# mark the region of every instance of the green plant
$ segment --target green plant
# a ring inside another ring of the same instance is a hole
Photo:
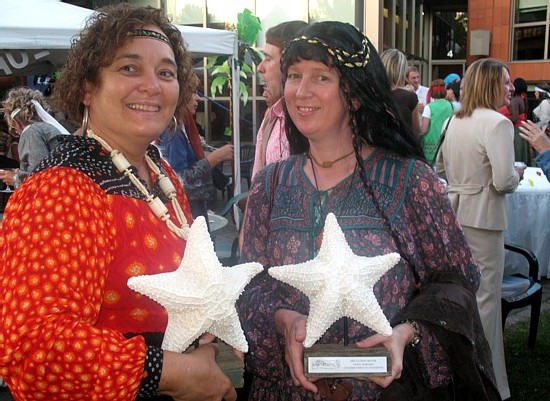
[[[241,67],[240,74],[240,92],[243,105],[247,103],[249,94],[246,84],[247,78],[254,73],[251,63],[261,61],[261,54],[256,50],[252,48],[261,30],[261,23],[258,17],[249,10],[245,8],[243,12],[238,14],[238,18],[236,26],[236,31],[239,42],[238,61]],[[211,84],[211,95],[215,97],[217,93],[222,94],[226,86],[231,92],[231,70],[228,56],[210,57],[207,67],[210,73],[213,78]],[[245,59],[247,54],[250,56],[250,60]]]

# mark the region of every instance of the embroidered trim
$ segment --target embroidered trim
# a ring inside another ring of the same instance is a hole
[[[151,38],[159,40],[167,44],[171,47],[171,44],[168,38],[168,37],[161,33],[152,30],[146,29],[133,29],[127,33],[128,38],[129,37],[140,37]]]

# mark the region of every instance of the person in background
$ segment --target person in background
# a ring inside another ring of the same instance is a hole
[[[386,49],[380,56],[388,77],[391,86],[392,96],[397,106],[399,112],[404,121],[408,124],[413,133],[420,138],[420,123],[418,118],[419,114],[418,107],[419,103],[418,98],[414,92],[404,88],[406,82],[405,77],[407,69],[407,60],[405,55],[400,51],[396,49]]]
[[[490,353],[479,320],[474,294],[478,287],[479,272],[442,185],[423,157],[420,143],[397,111],[383,65],[372,43],[352,25],[334,21],[313,23],[287,44],[281,60],[292,156],[269,165],[258,173],[250,191],[241,261],[257,261],[266,267],[245,289],[236,306],[250,347],[245,359],[246,367],[252,378],[249,400],[328,400],[326,389],[337,385],[353,401],[430,399],[442,401],[454,399],[453,389],[462,388],[461,400],[496,400],[496,390],[491,383]],[[303,356],[309,301],[301,292],[269,276],[269,267],[304,263],[317,255],[322,240],[325,218],[329,212],[335,215],[353,252],[363,257],[398,252],[402,259],[375,285],[374,292],[394,331],[387,338],[350,319],[347,334],[343,317],[335,322],[318,342],[342,344],[348,334],[350,347],[368,348],[377,345],[385,346],[392,355],[392,368],[389,377],[372,377],[367,380],[343,379],[335,383],[326,380],[310,381],[304,377]],[[444,310],[451,305],[456,306],[456,316],[449,316]]]
[[[160,304],[131,290],[127,285],[129,277],[174,271],[181,263],[192,216],[181,182],[153,144],[174,117],[181,121],[187,103],[195,88],[193,65],[180,32],[158,9],[121,3],[95,11],[72,44],[66,63],[54,88],[52,104],[70,118],[82,122],[82,136],[70,136],[47,157],[12,195],[6,208],[0,234],[0,282],[4,283],[0,296],[0,375],[6,381],[15,400],[153,400],[236,400],[236,391],[215,362],[216,346],[207,343],[188,353],[171,352],[160,348],[167,323],[167,312]]]
[[[213,169],[225,161],[233,160],[234,148],[232,144],[227,144],[205,155],[197,126],[194,119],[200,98],[195,90],[185,108],[183,122],[176,126],[172,124],[161,134],[158,144],[162,155],[178,175],[184,187],[191,209],[194,218],[203,215],[208,223],[208,201],[213,189]]]
[[[60,142],[60,135],[69,133],[54,117],[48,114],[49,106],[46,100],[40,91],[24,87],[18,87],[9,91],[3,103],[3,111],[5,120],[9,127],[15,131],[19,137],[18,147],[19,169],[0,173],[0,177],[6,184],[17,188],[31,173],[36,167]]]
[[[490,345],[498,388],[503,401],[510,397],[503,345],[501,311],[501,288],[504,266],[504,231],[506,227],[506,194],[515,191],[523,174],[524,168],[514,168],[514,134],[512,122],[497,111],[502,106],[510,103],[514,89],[506,65],[495,59],[479,59],[469,67],[465,76],[464,94],[461,99],[461,107],[449,123],[443,143],[438,154],[436,166],[438,174],[446,180],[449,197],[470,247],[479,265],[482,277],[480,287],[476,295],[478,308],[486,337]]]
[[[454,73],[450,73],[444,78],[444,82],[445,86],[446,87],[452,83],[455,82],[459,82],[461,81],[461,77],[458,74]]]
[[[522,78],[516,78],[513,83],[515,89],[514,94],[510,102],[510,104],[502,106],[500,110],[506,117],[510,119],[514,126],[514,139],[515,161],[524,162],[528,167],[532,164],[531,160],[532,160],[529,144],[519,135],[519,128],[522,122],[527,120],[528,111],[527,92],[527,82]]]
[[[546,133],[537,124],[527,119],[519,128],[521,137],[526,140],[536,153],[535,162],[543,171],[546,177],[550,180],[550,151],[550,139]]]
[[[536,122],[537,126],[544,132],[549,127],[550,121],[550,88],[548,84],[544,82],[538,84],[535,88],[535,98],[540,102],[534,110],[533,108],[533,114],[537,121]]]
[[[432,81],[430,88],[432,100],[424,109],[422,117],[422,125],[421,129],[422,135],[422,144],[425,157],[431,164],[435,164],[435,158],[443,126],[446,120],[452,116],[455,110],[452,103],[445,98],[447,94],[444,81],[440,79]]]
[[[256,148],[252,170],[252,180],[260,169],[266,165],[285,158],[289,156],[289,147],[286,135],[284,112],[284,104],[282,83],[283,79],[280,69],[280,61],[285,42],[291,39],[302,29],[308,25],[303,21],[295,20],[282,23],[268,29],[266,33],[266,43],[263,50],[264,58],[257,68],[262,77],[264,84],[263,96],[266,100],[268,107],[263,119],[256,138]]]
[[[460,101],[462,82],[455,81],[446,86],[446,100],[450,101],[453,106],[453,108],[456,112],[460,107]]]
[[[428,96],[428,87],[421,85],[420,80],[420,72],[416,66],[409,66],[406,73],[406,79],[407,85],[406,89],[410,89],[415,92],[418,98],[418,111],[419,115],[418,120],[421,121],[421,118],[425,105],[429,103],[430,100]]]

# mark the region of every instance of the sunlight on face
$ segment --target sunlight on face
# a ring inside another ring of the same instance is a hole
[[[349,108],[340,88],[340,78],[337,70],[317,61],[301,60],[289,67],[284,92],[285,100],[289,114],[297,128],[308,138],[320,137],[326,135],[340,135],[345,132],[350,132],[349,121]]]
[[[145,143],[149,143],[160,135],[172,119],[179,96],[179,84],[177,80],[177,69],[174,54],[169,45],[153,38],[136,37],[127,41],[117,52],[112,63],[100,71],[100,84],[96,87],[87,89],[83,102],[89,107],[89,127],[101,136],[119,142],[123,142],[141,140]],[[162,33],[156,26],[145,27]]]

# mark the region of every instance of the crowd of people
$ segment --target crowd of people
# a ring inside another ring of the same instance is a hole
[[[186,354],[163,349],[162,342],[169,318],[163,306],[127,287],[129,277],[174,272],[185,257],[189,229],[195,218],[206,215],[214,168],[234,155],[232,144],[206,154],[194,118],[198,100],[193,60],[179,31],[159,9],[121,4],[97,10],[74,41],[50,99],[28,88],[13,88],[4,99],[2,113],[15,139],[6,156],[18,166],[16,170],[0,169],[0,179],[15,189],[5,210],[0,228],[0,283],[0,374],[16,400],[110,400],[332,400],[337,389],[340,400],[507,400],[510,396],[502,339],[500,288],[504,266],[505,195],[516,190],[525,169],[514,165],[514,161],[534,162],[550,175],[550,140],[545,132],[550,118],[549,86],[540,82],[534,91],[540,103],[531,115],[526,100],[527,84],[519,77],[512,82],[507,65],[490,57],[472,62],[463,77],[453,73],[422,87],[418,67],[408,65],[405,53],[393,48],[379,54],[369,39],[354,26],[343,22],[284,22],[267,30],[263,61],[258,65],[268,109],[258,133],[253,174],[241,235],[241,262],[260,262],[265,269],[251,280],[235,305],[250,350],[244,356],[246,388],[238,394],[216,362],[217,348],[210,335]],[[304,356],[310,301],[301,291],[270,276],[271,266],[299,266],[319,255],[327,216],[333,213],[353,253],[364,258],[397,252],[401,259],[372,287],[375,296],[392,329],[387,337],[352,319],[340,318],[317,341],[321,344],[344,344],[358,348],[385,347],[392,359],[389,375],[363,378],[313,379],[305,375]],[[76,132],[69,132],[50,115],[50,105],[72,121],[82,121]]]

